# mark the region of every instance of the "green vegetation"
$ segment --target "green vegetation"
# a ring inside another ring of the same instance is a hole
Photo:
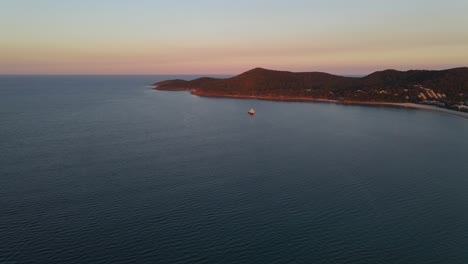
[[[345,101],[388,102],[406,102],[432,104],[437,106],[461,110],[465,109],[453,106],[465,105],[468,100],[468,68],[460,68],[438,71],[412,70],[404,72],[393,70],[380,71],[361,78],[344,77],[318,72],[306,72],[298,73],[268,70],[260,68],[256,68],[231,78],[219,79],[205,77],[190,81],[178,80],[172,80],[156,83],[157,89],[164,90],[191,90],[200,95],[219,96],[238,96],[282,98],[299,98],[322,99]]]

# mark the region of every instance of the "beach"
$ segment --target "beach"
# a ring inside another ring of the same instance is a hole
[[[379,106],[400,107],[416,109],[424,110],[441,112],[455,116],[463,118],[468,119],[468,113],[432,106],[414,103],[400,103],[382,102],[360,101],[340,100],[322,99],[318,98],[300,97],[276,96],[256,96],[234,95],[227,95],[211,94],[202,92],[196,89],[191,89],[190,93],[197,96],[208,97],[228,98],[239,99],[249,99],[264,100],[275,101],[318,102],[328,103],[360,105]],[[169,91],[183,91],[188,89],[179,88],[181,89],[172,89]],[[165,89],[160,89],[156,86],[154,86],[154,89],[159,90],[167,90]]]

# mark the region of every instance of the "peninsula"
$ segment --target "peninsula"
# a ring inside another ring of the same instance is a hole
[[[343,103],[372,104],[388,104],[405,106],[426,105],[464,112],[468,112],[468,67],[436,71],[422,70],[399,71],[393,70],[378,71],[364,77],[347,77],[318,72],[292,72],[271,70],[260,68],[256,68],[230,78],[214,78],[204,77],[188,81],[179,79],[162,81],[154,84],[155,89],[172,91],[189,90],[193,95],[219,97],[250,98],[272,100],[319,101],[325,101]]]

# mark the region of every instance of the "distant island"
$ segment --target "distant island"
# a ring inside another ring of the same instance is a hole
[[[204,77],[189,81],[179,79],[162,81],[154,84],[155,89],[174,91],[187,90],[196,95],[217,97],[252,98],[272,100],[321,101],[344,103],[373,104],[388,104],[406,106],[425,105],[464,112],[468,112],[468,67],[436,71],[424,70],[399,71],[395,70],[378,71],[364,77],[357,78],[340,76],[319,72],[297,72],[279,71],[257,68],[248,71],[233,77],[224,79]]]

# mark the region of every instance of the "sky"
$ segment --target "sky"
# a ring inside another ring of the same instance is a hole
[[[276,1],[272,0],[196,0],[153,1],[147,0],[134,1],[112,0],[0,0],[0,74],[236,74],[257,67],[294,71],[321,71],[344,75],[365,74],[384,69],[441,69],[468,66],[468,0],[392,0],[329,0],[325,1],[305,0]]]

